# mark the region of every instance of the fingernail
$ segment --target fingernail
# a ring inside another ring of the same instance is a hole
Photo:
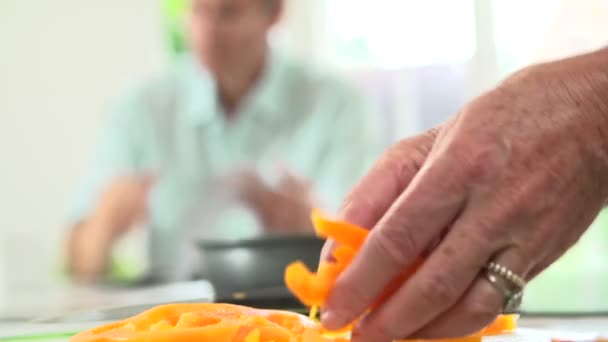
[[[349,323],[345,317],[336,312],[337,311],[327,310],[322,313],[321,320],[323,326],[328,330],[339,330],[345,326]]]

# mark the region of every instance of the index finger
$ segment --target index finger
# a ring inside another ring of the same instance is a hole
[[[434,143],[438,129],[431,129],[423,134],[401,141],[387,150],[375,164],[367,175],[363,177],[346,197],[339,215],[342,219],[355,225],[369,229],[373,228],[408,185],[421,168],[425,161]],[[321,260],[328,260],[336,244],[331,240],[327,240],[321,254]]]
[[[404,192],[399,197],[377,224],[360,251],[351,264],[337,280],[331,291],[324,314],[323,323],[329,330],[336,330],[348,324],[361,315],[403,271],[412,266],[428,246],[452,223],[464,206],[467,192],[461,177],[457,175],[446,177],[451,170],[441,163],[435,163],[430,159]]]

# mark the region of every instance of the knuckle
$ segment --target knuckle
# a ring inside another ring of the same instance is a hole
[[[504,182],[510,185],[499,188],[500,194],[496,205],[500,205],[500,209],[505,218],[510,218],[517,217],[529,219],[533,219],[543,212],[549,210],[554,209],[554,201],[547,200],[546,191],[548,187],[562,188],[562,182],[556,179],[548,179],[546,173],[542,171],[545,166],[541,166],[536,170],[543,173],[531,174],[527,173],[523,175],[520,173],[511,177]]]
[[[494,158],[491,149],[486,146],[475,145],[475,146],[471,148],[464,160],[466,168],[467,176],[474,180],[485,180],[496,170]]]
[[[455,161],[455,165],[459,165],[464,178],[475,183],[484,183],[497,176],[503,169],[505,162],[505,152],[494,142],[486,142],[482,139],[478,138],[472,142],[470,139],[462,139],[452,143],[448,151],[450,157]]]
[[[417,291],[422,300],[432,306],[443,307],[450,305],[458,299],[458,292],[455,286],[456,282],[447,273],[436,274],[429,277],[419,283]]]
[[[439,131],[439,128],[434,128],[426,132],[415,137],[408,139],[403,142],[404,146],[402,153],[406,153],[408,157],[415,161],[418,164],[419,168],[428,155],[432,148],[434,144]]]
[[[465,227],[461,231],[464,240],[477,246],[482,246],[495,245],[498,241],[506,236],[505,232],[509,229],[509,225],[504,225],[505,221],[500,216],[500,215],[494,212],[487,213],[481,213],[474,218],[469,227]]]
[[[381,164],[391,166],[386,169],[394,170],[394,179],[408,179],[421,169],[428,155],[434,144],[439,129],[435,128],[420,135],[411,138],[403,139],[389,148],[381,160]]]
[[[405,188],[410,179],[416,174],[420,167],[421,163],[417,160],[422,157],[408,155],[410,148],[399,144],[387,152],[381,159],[379,163],[381,169],[388,170],[390,173],[389,177],[395,182],[397,190]],[[407,155],[407,159],[403,157]]]
[[[479,218],[475,224],[477,227],[476,231],[479,232],[476,234],[472,232],[465,234],[468,240],[473,242],[476,246],[484,246],[489,244],[498,237],[502,235],[502,225],[498,225],[495,221],[488,218]]]
[[[499,239],[503,237],[504,233],[502,232],[503,226],[495,223],[491,218],[477,218],[477,220],[471,223],[471,225],[466,227],[462,227],[462,229],[455,229],[454,232],[455,236],[461,244],[465,245],[474,246],[476,248],[492,246],[499,242]]]
[[[400,266],[408,264],[415,258],[419,251],[418,244],[411,229],[407,229],[404,225],[395,224],[391,221],[388,226],[372,231],[372,237],[369,241],[369,247],[373,253],[379,256],[391,264]]]

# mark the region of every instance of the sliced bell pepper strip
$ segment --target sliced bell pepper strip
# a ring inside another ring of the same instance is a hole
[[[360,249],[368,235],[369,231],[366,229],[347,222],[333,219],[331,219],[321,211],[318,209],[314,209],[311,215],[311,218],[317,234],[321,237],[326,238],[331,238],[337,242],[340,245],[348,246],[356,250]]]

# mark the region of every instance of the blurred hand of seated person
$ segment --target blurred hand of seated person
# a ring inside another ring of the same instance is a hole
[[[253,170],[248,169],[237,173],[234,180],[234,185],[238,190],[242,199],[256,214],[266,231],[283,233],[287,232],[298,233],[312,232],[313,227],[310,218],[310,212],[316,203],[313,192],[312,183],[294,174],[286,169],[282,170],[277,186],[273,188],[267,185],[259,174]]]
[[[186,230],[204,231],[214,234],[216,238],[247,238],[251,232],[247,223],[241,225],[241,215],[224,226],[221,219],[214,221],[223,204],[214,206],[226,197],[217,186],[232,174],[237,193],[234,197],[256,216],[265,233],[310,232],[309,211],[315,204],[335,211],[345,194],[381,151],[384,145],[381,118],[357,90],[342,80],[290,57],[268,44],[268,33],[280,17],[283,0],[186,0],[189,52],[180,57],[168,73],[155,78],[121,97],[112,111],[101,138],[100,150],[94,154],[95,163],[74,204],[70,222],[86,223],[71,231],[70,267],[76,279],[98,280],[107,270],[115,241],[142,212],[142,203],[147,202],[146,220],[150,251],[148,265],[154,277],[171,278],[164,272],[183,259],[179,254],[183,240],[191,239]],[[149,182],[121,176],[151,174],[157,175],[147,197]],[[285,171],[276,176],[277,161],[283,162]],[[193,212],[205,217],[198,221],[187,217]]]

